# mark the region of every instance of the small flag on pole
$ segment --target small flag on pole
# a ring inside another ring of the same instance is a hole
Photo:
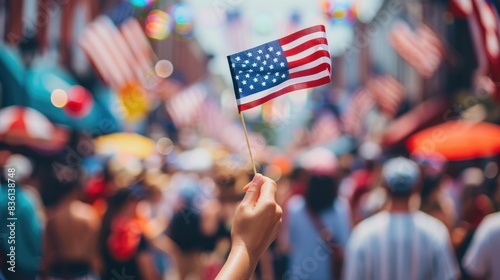
[[[293,91],[314,87],[329,83],[331,79],[331,59],[329,54],[325,26],[317,25],[297,32],[277,40],[228,56],[228,60],[230,68],[239,111],[241,112],[262,104],[274,98]]]

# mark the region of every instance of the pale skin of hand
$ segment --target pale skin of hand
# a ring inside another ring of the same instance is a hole
[[[275,198],[277,187],[275,182],[269,178],[265,177],[260,174],[256,174],[251,182],[244,187],[246,194],[239,206],[235,215],[231,235],[232,247],[228,259],[215,280],[235,280],[250,279],[260,258],[277,236],[282,222],[282,208],[276,203]]]

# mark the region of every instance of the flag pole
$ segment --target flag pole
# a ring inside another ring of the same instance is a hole
[[[253,156],[251,149],[250,144],[246,127],[242,112],[239,112],[240,117],[244,131],[247,145],[249,152],[250,157],[253,169],[254,175],[257,173],[256,170],[255,164]]]

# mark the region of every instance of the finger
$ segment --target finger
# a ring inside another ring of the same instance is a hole
[[[252,181],[244,187],[244,190],[246,190],[246,193],[242,201],[242,204],[254,204],[258,201],[261,190],[261,187],[264,181],[262,174],[256,173]]]
[[[267,177],[263,176],[262,175],[263,180],[263,183],[261,188],[260,189],[260,194],[259,201],[275,201],[275,197],[277,190],[277,186],[275,182],[271,179]]]

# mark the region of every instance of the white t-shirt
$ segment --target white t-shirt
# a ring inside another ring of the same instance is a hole
[[[473,238],[472,242],[465,255],[462,261],[463,266],[470,275],[477,278],[496,279],[500,279],[500,212],[486,216],[479,226]]]
[[[422,212],[400,213],[391,213],[384,211],[369,218],[359,224],[354,230],[349,240],[345,254],[344,273],[344,279],[349,280],[361,279],[366,280],[370,279],[391,280],[399,279],[404,280],[439,280],[456,279],[459,272],[456,260],[452,252],[449,234],[443,223],[436,219]]]
[[[332,275],[331,258],[329,255],[329,249],[320,236],[317,229],[312,222],[308,214],[304,198],[300,196],[295,196],[288,201],[288,224],[287,228],[289,241],[291,246],[290,263],[283,279],[288,280],[302,280],[306,279],[323,280],[330,280]],[[352,227],[350,210],[348,202],[344,198],[338,197],[331,207],[321,212],[319,216],[323,224],[328,228],[334,239],[340,246],[344,247],[348,239]]]

